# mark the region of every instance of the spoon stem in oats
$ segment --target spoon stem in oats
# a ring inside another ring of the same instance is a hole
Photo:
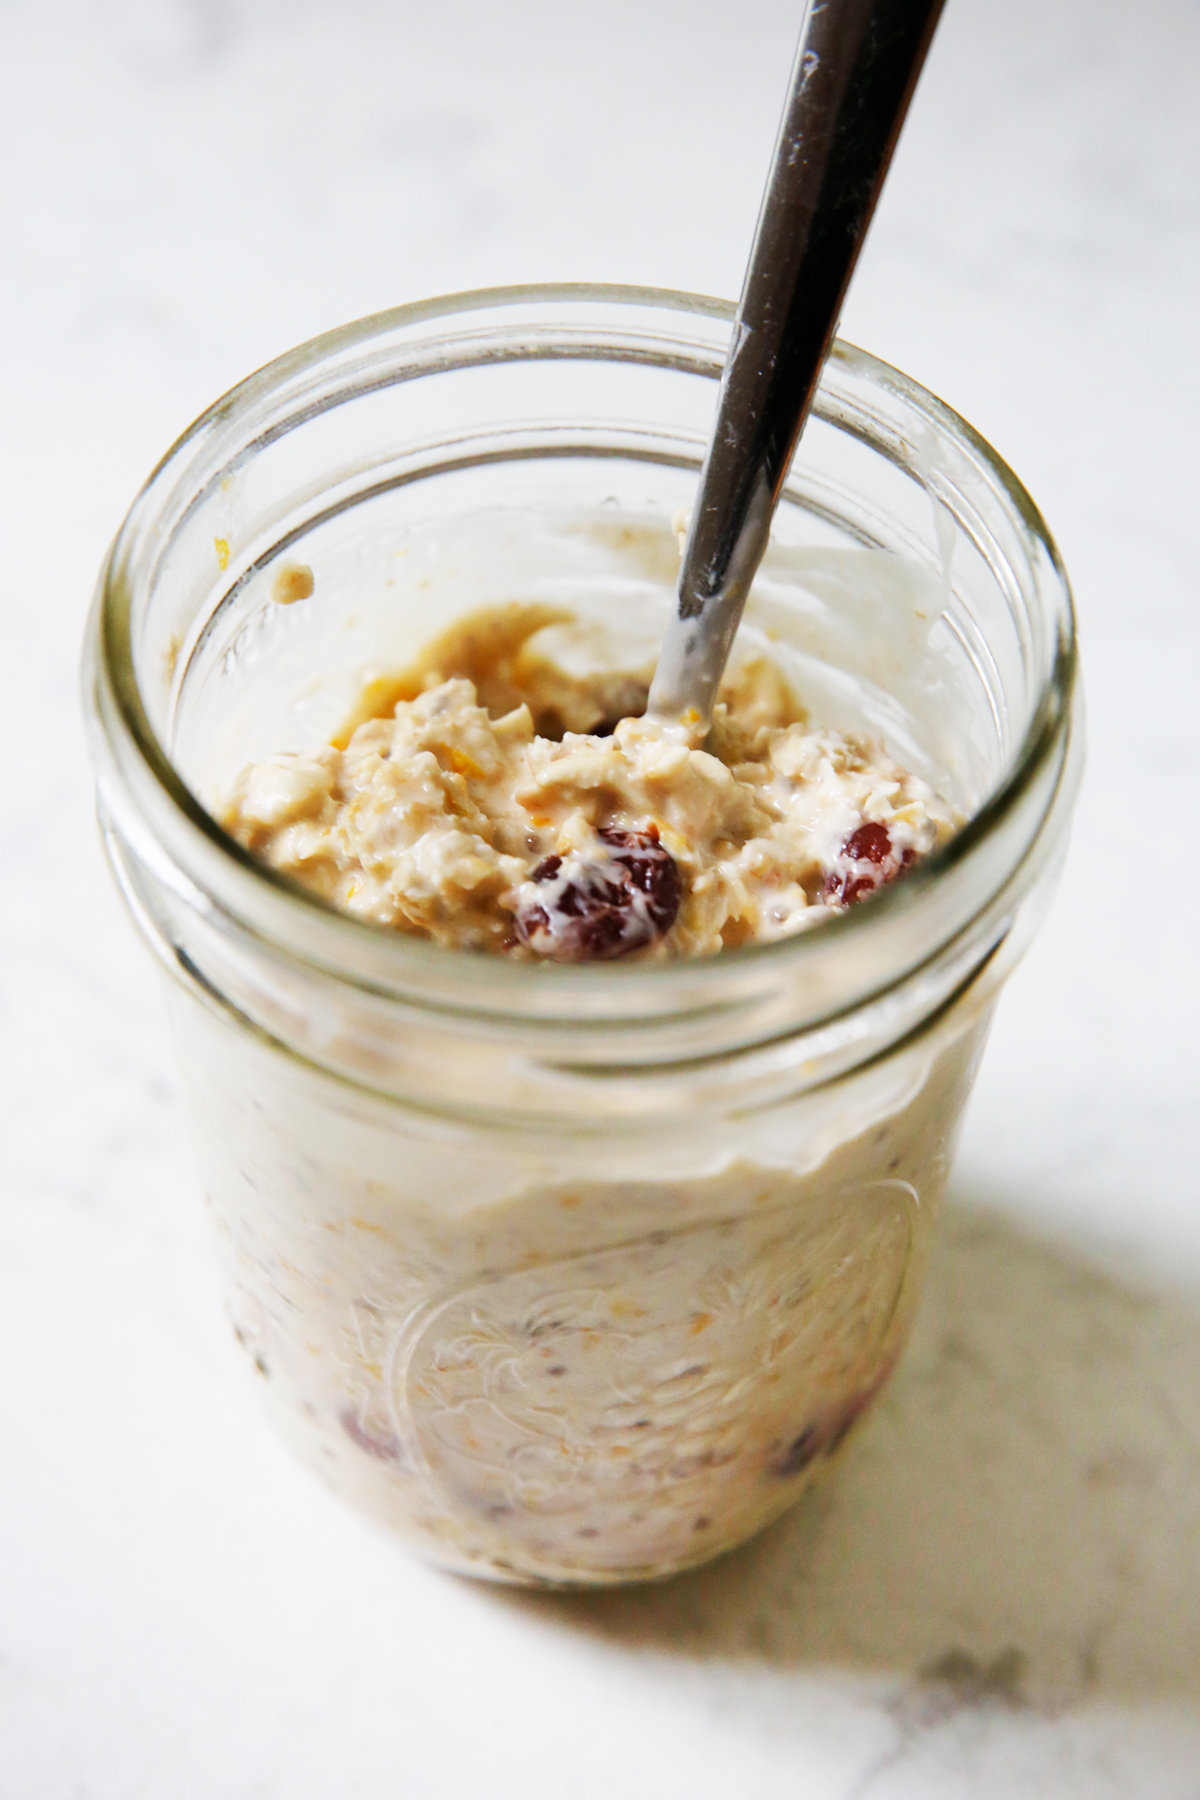
[[[772,517],[832,343],[843,302],[944,0],[810,0],[720,388],[716,421],[704,463],[680,570],[676,610],[665,635],[646,711],[660,720],[680,722],[691,740],[702,742],[749,588],[768,543]]]

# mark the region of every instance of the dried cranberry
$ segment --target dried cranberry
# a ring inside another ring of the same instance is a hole
[[[893,847],[887,827],[881,823],[868,821],[860,825],[846,840],[842,848],[842,855],[855,860],[866,861],[882,867],[893,854]]]
[[[353,1410],[347,1407],[338,1412],[339,1423],[354,1443],[368,1454],[382,1461],[401,1461],[402,1447],[398,1438],[393,1434],[377,1435],[367,1429]]]
[[[824,1447],[820,1430],[811,1424],[803,1430],[771,1465],[772,1473],[783,1479],[794,1477],[807,1468]]]
[[[806,1425],[796,1438],[780,1450],[778,1442],[770,1448],[776,1453],[768,1466],[773,1474],[783,1479],[789,1479],[802,1473],[819,1456],[831,1457],[835,1454],[888,1379],[896,1360],[892,1354],[874,1373],[868,1382],[850,1397],[838,1410]]]
[[[912,849],[897,850],[885,825],[876,821],[866,821],[849,834],[842,845],[835,865],[826,876],[824,894],[826,901],[845,906],[851,905],[892,880],[910,866],[915,859]]]
[[[555,961],[610,960],[643,948],[664,936],[675,920],[681,899],[681,881],[675,860],[661,844],[656,827],[638,833],[605,826],[596,833],[599,843],[594,854],[548,855],[533,869],[520,891],[513,921],[518,939],[538,954]]]

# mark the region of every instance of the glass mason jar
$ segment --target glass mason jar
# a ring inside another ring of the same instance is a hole
[[[1063,852],[1081,753],[1072,611],[1064,572],[1038,512],[1009,469],[962,420],[902,375],[846,344],[834,348],[742,630],[778,662],[823,725],[868,730],[963,809],[966,826],[902,881],[807,933],[698,960],[546,967],[442,948],[345,916],[245,854],[204,806],[250,760],[326,742],[371,678],[404,665],[438,630],[483,604],[532,599],[652,643],[671,606],[677,552],[669,520],[693,498],[733,315],[725,304],[646,290],[565,287],[493,291],[409,306],[332,332],[259,371],[208,411],[168,453],[133,506],[105,565],[89,629],[85,681],[104,843],[133,916],[167,972],[170,1019],[234,1328],[277,1426],[335,1489],[448,1566],[512,1582],[603,1583],[666,1574],[732,1546],[786,1509],[842,1444],[893,1368],[906,1335],[959,1121],[998,991],[1046,904]],[[312,593],[281,605],[280,569],[298,560],[312,571]]]

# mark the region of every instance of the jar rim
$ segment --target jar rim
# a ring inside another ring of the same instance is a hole
[[[506,308],[607,307],[689,315],[728,325],[736,311],[731,302],[672,290],[614,284],[552,283],[496,287],[412,301],[324,332],[265,364],[208,407],[163,455],[132,505],[101,571],[86,654],[85,683],[98,765],[106,756],[162,838],[167,836],[188,874],[259,935],[284,941],[295,954],[368,990],[411,997],[415,990],[464,1011],[548,1011],[559,1020],[578,1007],[628,1021],[636,988],[638,1013],[708,1010],[722,1001],[707,989],[713,980],[732,987],[776,974],[792,983],[819,959],[887,938],[1004,826],[1052,765],[1070,730],[1078,670],[1073,607],[1066,571],[1040,511],[1014,472],[978,432],[949,406],[892,366],[839,338],[832,349],[821,388],[840,372],[859,378],[912,410],[981,465],[1033,551],[1043,601],[1054,616],[1054,648],[1025,731],[993,791],[946,843],[866,905],[835,914],[810,930],[697,958],[568,965],[517,962],[505,957],[442,946],[342,912],[298,882],[258,861],[226,832],[186,785],[152,724],[139,687],[133,650],[129,567],[138,539],[152,529],[157,498],[197,447],[246,412],[341,358],[347,361],[385,337],[437,322]],[[1048,818],[1062,781],[1061,771],[1041,812]],[[813,412],[823,416],[821,392]]]

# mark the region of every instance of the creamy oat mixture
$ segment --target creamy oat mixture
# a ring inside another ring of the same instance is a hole
[[[545,607],[514,604],[465,619],[435,642],[405,675],[372,684],[336,743],[309,755],[280,755],[248,767],[216,810],[222,823],[245,847],[348,913],[449,946],[564,962],[629,956],[693,956],[794,933],[861,899],[946,839],[958,823],[953,809],[870,740],[812,726],[778,669],[760,655],[742,659],[727,677],[705,747],[688,744],[679,729],[639,716],[647,693],[647,671],[568,674],[539,643],[565,616]]]
[[[443,1564],[507,1580],[607,1582],[665,1573],[708,1558],[776,1518],[829,1463],[889,1376],[907,1336],[930,1235],[990,1008],[987,994],[961,998],[933,1031],[847,1079],[740,1117],[700,1108],[684,1129],[669,1117],[581,1138],[550,1129],[423,1128],[420,1113],[390,1107],[245,1033],[180,990],[171,1005],[233,1324],[262,1397],[283,1434],[336,1491]]]

